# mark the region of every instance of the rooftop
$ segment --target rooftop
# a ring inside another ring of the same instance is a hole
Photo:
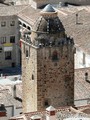
[[[15,105],[17,107],[21,107],[22,105],[22,103],[14,98],[13,93],[13,85],[0,85],[0,103],[5,105],[6,106]],[[21,86],[23,86],[19,83],[20,84],[16,84],[16,95],[18,98],[22,98],[22,93]]]
[[[65,9],[63,8],[55,8],[58,12],[58,14],[66,30],[66,33],[74,38],[75,42],[75,44],[79,47],[83,49],[87,52],[90,53],[90,40],[89,42],[90,36],[90,6],[84,6],[80,7],[66,7]],[[23,6],[12,6],[0,7],[0,16],[3,16],[17,14],[18,16],[19,17],[31,25],[33,25],[35,21],[35,19],[37,19],[39,15],[40,9],[36,10],[30,7],[32,6],[29,5]],[[81,69],[75,70],[75,100],[80,99],[90,98],[90,83],[86,81],[85,80],[85,73],[88,72],[88,79],[90,79],[90,68],[85,68],[87,69]],[[0,88],[0,103],[5,103],[5,105],[10,105],[14,103],[18,105],[20,105],[20,103],[16,101],[15,100],[12,96],[10,89],[12,89],[11,88],[4,86],[1,85]],[[78,22],[76,25],[76,14],[78,10]],[[20,93],[21,93],[21,86],[18,87],[20,87],[20,91],[17,92]],[[49,11],[53,11],[50,7]],[[48,9],[44,10],[47,11],[47,10]],[[4,80],[6,80],[5,78]],[[60,114],[61,116],[61,113]]]
[[[89,30],[90,26],[90,6],[70,6],[66,7],[61,7],[57,8],[59,7],[54,8],[56,12],[57,10],[58,14],[58,15],[60,19],[63,24],[66,31],[66,34],[69,36],[73,37],[76,47],[78,47],[83,50],[87,53],[90,54],[90,41],[89,43],[90,34]],[[40,9],[36,10],[32,8],[29,6],[27,6],[24,10],[18,13],[18,16],[22,19],[28,23],[32,26],[34,25],[35,21],[36,20],[37,20],[40,15],[39,14],[40,10],[41,11]],[[49,10],[50,11],[52,11],[50,5],[49,6],[45,8],[45,11]],[[76,23],[76,14],[78,14],[78,20]],[[49,9],[50,6],[50,10]]]
[[[45,35],[45,33],[48,34],[49,33],[54,34],[61,33],[63,31],[64,32],[65,31],[61,21],[60,20],[57,15],[57,13],[49,3],[40,13],[41,13],[41,17],[40,15],[39,19],[37,19],[33,27],[32,31],[34,32],[34,31],[38,33],[42,33],[42,31]]]
[[[90,83],[89,82],[85,80],[85,73],[88,73],[88,80],[90,80],[90,68],[83,68],[79,69],[76,69],[75,72],[75,100],[77,100],[81,99],[81,100],[85,99],[89,99],[90,101]]]
[[[79,69],[76,69],[75,72],[75,101],[79,100],[83,101],[84,100],[88,100],[89,103],[90,101],[90,82],[89,82],[85,80],[85,73],[88,73],[88,80],[90,81],[90,68],[83,68]],[[5,102],[5,104],[10,104],[8,98],[12,99],[11,100],[11,103],[14,103],[12,102],[14,99],[12,95],[12,91],[11,93],[12,89],[12,86],[15,85],[17,86],[17,94],[21,99],[22,97],[22,84],[21,86],[22,81],[17,79],[20,78],[20,75],[15,76],[17,75],[13,76],[6,76],[6,79],[4,75],[2,80],[0,80],[0,85],[1,83],[0,88],[0,95],[1,93],[0,97],[1,95],[0,103]]]
[[[65,28],[66,32],[67,35],[73,37],[74,41],[76,45],[76,47],[78,47],[83,50],[87,53],[90,54],[90,40],[89,42],[90,34],[90,30],[89,32],[90,26],[90,11],[86,9],[83,9],[75,13],[71,14],[66,17],[62,19],[62,22]],[[77,18],[78,20],[76,21],[76,14],[78,14],[78,18]]]
[[[0,9],[0,16],[7,16],[16,15],[23,10],[27,8],[26,7],[29,5],[20,5],[16,6],[1,6]]]
[[[14,76],[12,77],[8,76],[10,77],[4,76],[0,78],[0,85],[14,85],[19,83],[23,83],[21,82],[23,81],[19,80],[20,76]]]
[[[55,109],[54,108],[56,115],[56,119],[58,120],[62,120],[68,118],[73,118],[71,119],[76,118],[78,119],[76,120],[80,119],[79,120],[81,119],[79,118],[90,118],[90,114],[88,114],[88,115],[75,109],[71,107],[63,107]],[[11,118],[11,120],[20,120],[18,119],[23,120],[31,120],[32,116],[36,116],[36,115],[41,117],[43,119],[41,120],[46,120],[46,111],[36,111],[34,112],[30,112],[23,114],[20,116],[16,116]],[[86,119],[88,120],[90,119]]]
[[[52,5],[49,4],[41,11],[46,12],[55,12],[54,7],[53,9]]]

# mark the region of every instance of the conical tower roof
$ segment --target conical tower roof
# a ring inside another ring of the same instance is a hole
[[[41,11],[44,12],[55,12],[54,8],[49,4]]]
[[[39,32],[42,33],[42,32],[45,33],[54,33],[52,34],[60,33],[62,30],[64,33],[65,30],[62,24],[62,23],[57,15],[57,11],[55,11],[55,9],[49,4],[40,12],[41,16],[36,22],[34,25],[33,29],[32,30],[39,33]]]

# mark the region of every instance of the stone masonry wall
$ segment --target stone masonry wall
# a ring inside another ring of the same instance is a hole
[[[44,108],[48,106],[46,105],[45,107],[45,102],[48,102],[48,105],[51,105],[55,107],[65,106],[69,105],[73,105],[74,103],[74,58],[72,48],[72,46],[69,46],[67,50],[67,46],[66,46],[62,48],[45,48],[38,50],[37,63],[37,72],[38,70],[37,77],[37,86],[38,94],[37,92],[38,99],[37,97],[38,103],[38,110],[46,109]],[[58,55],[58,60],[52,60],[52,55],[54,50],[55,52],[57,49]]]
[[[22,44],[22,70],[23,86],[23,111],[25,112],[36,111],[37,109],[37,53],[36,49],[33,48],[28,46],[24,44]],[[27,48],[29,52],[30,50],[30,54],[29,57],[26,57],[26,50]]]
[[[24,112],[28,112],[32,111],[41,110],[45,109],[48,105],[51,105],[55,107],[65,106],[74,104],[74,56],[73,45],[66,45],[63,47],[51,47],[41,48],[37,49],[24,44],[22,44],[22,69],[23,87],[23,110]],[[52,60],[52,56],[54,51],[57,51],[58,57],[58,59],[56,60]],[[25,52],[27,48],[27,51],[28,50],[30,55],[26,58]]]

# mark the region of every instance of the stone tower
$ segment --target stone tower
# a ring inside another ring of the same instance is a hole
[[[63,27],[62,23],[57,15],[57,13],[51,5],[47,5],[40,13],[41,15],[34,25],[32,32],[29,39],[29,34],[27,34],[25,39],[23,40],[22,41],[22,69],[23,89],[23,111],[26,112],[41,110],[42,110],[51,105],[55,107],[66,106],[70,105],[73,106],[74,104],[74,42],[71,38],[66,36],[64,27]]]

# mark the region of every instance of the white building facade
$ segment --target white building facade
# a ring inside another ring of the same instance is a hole
[[[18,17],[16,15],[13,15],[9,16],[0,16],[0,66],[1,68],[6,67],[11,67],[11,66],[13,67],[19,65],[20,65],[20,50],[19,35],[19,30],[18,21]]]
[[[82,68],[90,67],[90,55],[83,50],[84,49],[78,48],[76,47],[75,61],[75,69]]]

